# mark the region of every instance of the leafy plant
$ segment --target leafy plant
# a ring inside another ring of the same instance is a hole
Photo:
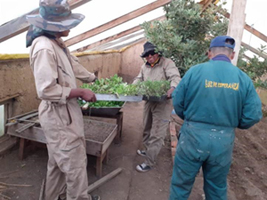
[[[137,83],[137,87],[138,93],[139,95],[154,96],[159,97],[167,94],[168,89],[170,89],[170,82],[166,80],[158,81],[154,81],[146,80],[148,81],[139,82]]]
[[[262,75],[266,74],[267,72],[267,59],[263,59],[260,57],[256,55],[253,56],[253,58],[251,58],[244,60],[245,56],[245,52],[248,50],[244,48],[241,48],[237,65],[240,69],[247,73],[253,81],[255,86],[255,87],[259,87],[267,89],[267,82],[265,79],[264,81],[261,79]],[[262,45],[258,50],[262,53],[266,50],[266,46],[264,46]]]
[[[158,47],[157,51],[162,52],[163,56],[170,58],[174,61],[179,70],[182,77],[188,69],[192,66],[209,60],[206,55],[211,38],[220,35],[227,35],[228,19],[223,16],[227,11],[221,7],[227,2],[225,0],[220,6],[213,6],[208,8],[202,12],[202,7],[193,0],[174,0],[169,4],[163,7],[166,12],[166,20],[162,21],[146,22],[142,24],[147,39]],[[261,80],[262,75],[266,73],[267,67],[267,63],[266,59],[262,60],[259,56],[255,56],[251,59],[245,61],[244,47],[240,52],[237,66],[248,74],[254,82],[255,87],[260,87],[267,88],[267,82]],[[262,46],[258,50],[263,53],[266,49],[266,46]]]
[[[81,88],[89,89],[93,91],[94,93],[103,94],[114,94],[118,96],[122,95],[127,96],[141,95],[152,96],[156,96],[161,97],[159,96],[165,95],[170,87],[170,82],[168,81],[150,81],[150,80],[137,83],[138,84],[128,84],[122,81],[122,77],[118,77],[117,73],[113,77],[107,78],[102,78],[96,81],[95,83],[85,84],[82,85]],[[93,107],[97,108],[104,107],[120,107],[122,106],[124,102],[114,101],[95,101],[97,102],[93,102],[89,103],[89,107]],[[86,103],[81,100],[78,100],[80,106],[82,106]]]

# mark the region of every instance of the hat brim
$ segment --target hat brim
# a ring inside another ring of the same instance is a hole
[[[44,30],[56,32],[62,32],[68,30],[69,30],[75,27],[81,22],[82,22],[85,17],[84,15],[80,14],[73,13],[68,16],[60,19],[57,19],[53,21],[49,21],[43,18],[39,15],[27,15],[26,17],[29,23],[35,26]]]
[[[146,54],[151,51],[155,51],[155,48],[149,48],[145,50],[141,55],[141,57],[145,57]]]

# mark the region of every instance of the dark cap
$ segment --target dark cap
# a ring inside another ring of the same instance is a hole
[[[227,47],[233,49],[235,48],[235,41],[232,37],[228,36],[218,36],[216,37],[212,40],[210,44],[210,48],[215,47]]]
[[[146,55],[148,52],[155,51],[156,47],[157,46],[155,46],[151,43],[150,42],[146,42],[144,45],[144,50],[142,54],[141,53],[141,57],[146,57]]]

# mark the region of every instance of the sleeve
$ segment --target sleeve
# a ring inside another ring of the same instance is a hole
[[[243,129],[247,129],[251,127],[260,121],[262,117],[262,104],[260,99],[258,95],[250,78],[248,78],[249,80],[248,90],[244,102],[242,109],[242,114],[241,118],[239,122],[238,128]]]
[[[171,81],[170,82],[170,86],[176,88],[180,81],[181,81],[181,77],[177,67],[176,67],[174,62],[170,60],[165,68],[165,72],[167,80]]]
[[[189,78],[191,73],[190,74],[190,69],[184,76],[178,85],[175,89],[172,94],[173,104],[173,105],[175,112],[180,118],[184,120],[185,100],[185,96],[187,91]]]
[[[93,75],[95,74],[90,72],[80,64],[78,58],[76,56],[72,55],[71,56],[71,60],[73,68],[73,72],[74,72],[76,78],[82,81],[82,82],[89,83],[94,81],[96,77],[97,76]]]
[[[58,76],[57,65],[53,52],[47,49],[42,49],[34,54],[33,57],[32,62],[34,75],[37,94],[40,99],[49,101],[61,104],[66,104],[68,96],[69,96],[71,89],[70,87],[64,87],[58,84],[57,82]]]
[[[142,66],[140,71],[138,75],[136,75],[138,76],[134,78],[133,84],[135,84],[139,82],[144,81],[143,72],[143,66]]]

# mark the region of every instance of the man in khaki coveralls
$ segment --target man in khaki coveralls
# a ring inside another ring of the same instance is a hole
[[[71,55],[68,49],[65,45],[61,37],[68,36],[69,30],[77,25],[84,19],[84,15],[71,13],[67,0],[40,0],[40,6],[39,15],[28,15],[27,19],[31,25],[27,34],[27,47],[31,45],[30,56],[30,64],[34,74],[36,88],[38,96],[42,101],[39,107],[39,119],[47,141],[47,146],[49,158],[48,162],[45,191],[45,200],[56,200],[60,199],[75,200],[99,200],[100,196],[90,196],[87,191],[88,185],[87,170],[86,172],[87,161],[85,144],[83,118],[80,107],[77,102],[77,96],[87,101],[97,101],[94,93],[89,90],[76,88],[76,77],[84,82],[91,82],[96,79],[95,75],[89,72],[82,66],[78,62],[77,58]]]
[[[136,166],[137,171],[141,172],[145,172],[150,170],[155,163],[157,155],[159,154],[161,148],[164,143],[164,139],[166,135],[172,109],[172,104],[171,100],[167,100],[162,102],[154,102],[146,101],[144,109],[143,118],[144,127],[143,132],[143,144],[146,150],[137,150],[138,154],[145,157],[145,162],[141,164]],[[155,52],[156,48],[154,45],[147,41],[144,45],[144,51],[141,56],[146,59],[146,63],[142,65],[140,72],[135,79],[133,83],[137,83],[139,81],[145,81],[149,80],[154,81],[166,80],[170,81],[170,88],[167,93],[167,96],[170,98],[173,91],[178,84],[181,78],[178,69],[173,61],[162,56]]]

